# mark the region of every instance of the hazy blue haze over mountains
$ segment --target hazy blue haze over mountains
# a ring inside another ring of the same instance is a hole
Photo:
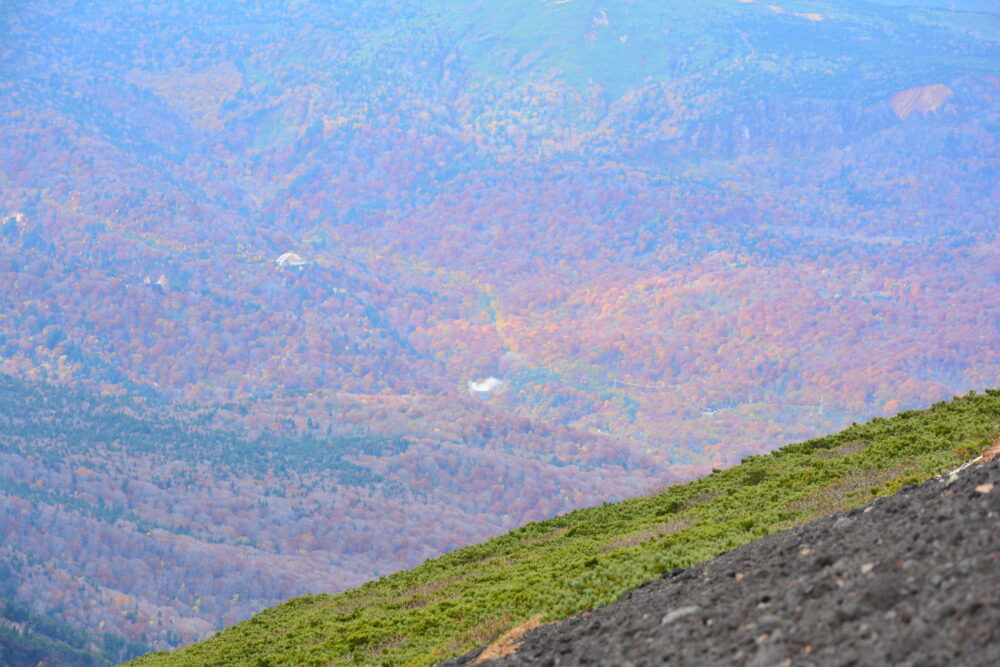
[[[865,2],[519,2],[6,2],[0,6],[0,366],[7,376],[0,468],[10,596],[77,625],[162,647],[188,641],[294,594],[346,587],[522,523],[699,473],[855,421],[997,384],[1000,373],[1000,248],[997,241],[1000,131],[1000,10],[989,1]],[[289,250],[310,263],[302,268],[274,265]],[[468,385],[491,376],[501,382],[480,397]],[[79,429],[52,427],[76,418]]]

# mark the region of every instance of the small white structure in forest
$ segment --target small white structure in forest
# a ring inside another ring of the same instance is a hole
[[[292,252],[286,252],[277,258],[275,262],[278,268],[297,267],[301,269],[311,263],[296,253]]]
[[[468,388],[471,393],[479,394],[482,398],[491,392],[495,390],[502,385],[503,381],[495,377],[491,376],[483,379],[468,382]]]
[[[169,290],[169,281],[165,274],[160,274],[159,278],[154,281],[151,276],[147,275],[144,279],[144,284],[154,287],[158,287],[160,290],[165,291]]]

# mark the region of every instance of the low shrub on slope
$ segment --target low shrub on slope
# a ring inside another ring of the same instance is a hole
[[[536,616],[549,621],[614,601],[623,593],[668,570],[693,565],[749,541],[929,478],[982,452],[1000,435],[1000,389],[970,394],[922,411],[913,411],[851,427],[837,434],[787,446],[769,455],[749,457],[738,466],[653,495],[587,509],[522,527],[508,534],[454,552],[341,594],[305,596],[268,610],[209,639],[172,653],[156,653],[138,659],[133,665],[253,664],[262,665],[386,664],[427,665],[487,643],[515,625]]]

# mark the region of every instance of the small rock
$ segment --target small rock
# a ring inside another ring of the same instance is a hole
[[[833,564],[833,558],[828,554],[822,554],[815,559],[815,564],[816,568],[824,568],[828,567]]]
[[[975,491],[981,494],[985,494],[991,492],[994,487],[994,483],[990,482],[975,487]]]
[[[947,618],[956,614],[956,610],[954,606],[949,604],[945,604],[945,605],[937,610],[936,615],[938,620],[943,620]]]
[[[880,580],[876,579],[862,594],[862,599],[864,603],[878,611],[884,611],[893,607],[900,598],[900,593],[892,581],[884,580]]]
[[[777,616],[773,614],[763,614],[758,620],[758,625],[762,630],[767,631],[772,630],[781,624],[781,619]]]
[[[792,587],[785,591],[783,598],[785,605],[791,608],[797,606],[802,598],[802,593],[798,588]]]
[[[779,646],[767,645],[769,646],[762,646],[748,663],[748,667],[773,667],[779,664],[784,656],[785,651],[783,647]]]
[[[866,563],[861,566],[860,571],[862,575],[866,575],[874,569],[875,565],[872,563]]]
[[[699,606],[685,606],[673,610],[664,616],[661,621],[661,625],[667,625],[685,616],[695,613],[699,610]]]
[[[861,615],[861,611],[857,602],[853,600],[847,600],[842,604],[838,610],[837,617],[840,622],[848,622],[856,619]]]

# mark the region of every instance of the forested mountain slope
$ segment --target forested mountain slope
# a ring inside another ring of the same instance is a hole
[[[327,433],[251,435],[232,426],[227,410],[103,395],[0,377],[0,521],[5,533],[0,546],[4,591],[41,613],[50,613],[75,626],[161,647],[189,643],[292,596],[354,587],[389,570],[415,566],[427,558],[502,531],[509,517],[480,512],[478,503],[520,502],[538,514],[556,514],[559,480],[548,480],[516,458],[490,449],[428,451],[425,444],[410,439]],[[470,493],[469,485],[481,486],[484,469],[507,475],[512,489]],[[585,488],[596,488],[599,473],[574,466],[562,476]],[[431,456],[439,457],[440,473],[428,465]],[[416,488],[408,481],[419,476],[428,481]]]
[[[70,622],[164,649],[187,643],[295,594],[340,590],[532,521],[710,472],[791,442],[994,385],[1000,375],[1000,249],[997,234],[1000,24],[995,3],[983,0],[702,2],[353,0],[340,2],[157,0],[29,1],[0,3],[0,371],[5,373],[0,418],[28,420],[3,436],[3,511],[10,562],[57,562],[19,573],[17,601]]]
[[[342,594],[305,596],[268,610],[209,639],[173,653],[150,654],[130,665],[264,664],[277,665],[377,664],[428,665],[493,641],[513,627],[532,619],[552,621],[617,600],[623,593],[676,568],[686,568],[751,541],[829,513],[853,506],[927,479],[1000,444],[1000,390],[984,394],[970,394],[920,412],[913,411],[851,427],[839,433],[785,447],[769,455],[750,457],[736,467],[655,494],[584,509],[519,528],[506,535],[432,559],[412,570],[396,573]],[[747,577],[764,575],[747,570]]]
[[[347,2],[333,7],[294,3],[22,3],[4,6],[4,114],[0,132],[4,322],[0,353],[6,371],[113,390],[134,387],[198,400],[311,395],[329,411],[336,392],[353,398],[336,418],[371,425],[384,413],[431,438],[447,421],[415,415],[455,402],[472,381],[495,375],[506,390],[490,394],[507,421],[531,419],[627,438],[632,453],[649,451],[660,465],[727,462],[813,429],[818,411],[832,428],[858,417],[990,385],[996,377],[996,261],[997,16],[989,3],[929,4],[799,2],[786,8],[725,0],[696,3],[523,2],[483,4]],[[278,270],[273,260],[292,250],[311,264]]]
[[[41,665],[57,665],[61,667],[103,667],[115,664],[148,651],[149,647],[138,644],[129,644],[113,633],[94,635],[51,618],[35,614],[26,605],[10,601],[17,583],[10,577],[9,564],[5,562],[0,565],[0,583],[3,587],[3,592],[0,596],[0,663],[8,667],[37,667]]]

